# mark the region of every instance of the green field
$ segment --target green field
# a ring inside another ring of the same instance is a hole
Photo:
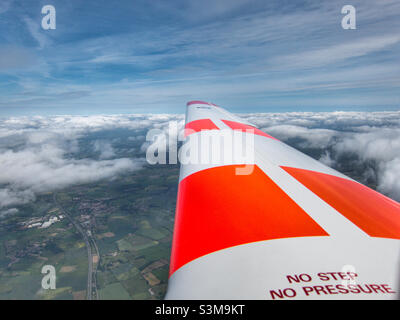
[[[110,284],[99,290],[99,293],[100,299],[105,300],[129,300],[132,298],[131,297],[124,287],[118,282],[115,283],[111,284]]]
[[[91,217],[90,228],[100,252],[100,259],[97,275],[97,287],[100,299],[161,299],[165,293],[168,274],[168,264],[171,246],[178,174],[178,166],[151,166],[111,181],[101,181],[95,184],[78,185],[58,191],[56,197],[60,206],[65,209],[80,223]],[[61,210],[54,201],[52,193],[37,196],[36,202],[20,206],[18,214],[7,219],[0,220],[0,299],[62,299],[85,298],[88,270],[87,250],[81,236],[67,218],[44,229],[35,228],[21,229],[18,224],[32,218],[60,214]],[[45,265],[53,265],[56,270],[56,290],[42,290],[41,285],[41,268]],[[152,270],[147,280],[143,270],[156,261],[161,261],[162,266]]]

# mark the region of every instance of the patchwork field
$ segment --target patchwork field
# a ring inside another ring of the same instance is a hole
[[[35,203],[21,206],[20,213],[12,218],[0,221],[0,299],[86,299],[88,272],[88,259],[85,241],[71,222],[65,218],[47,228],[22,228],[21,223],[37,218],[59,214],[66,210],[76,222],[80,224],[97,246],[99,255],[92,251],[92,260],[97,268],[95,280],[98,299],[159,299],[164,296],[167,282],[169,258],[171,247],[174,213],[177,187],[178,169],[175,165],[164,167],[149,167],[113,181],[104,181],[100,183],[76,186],[56,192],[57,204],[53,200],[54,195],[50,193],[39,196]],[[41,270],[44,265],[53,265],[56,271],[56,290],[45,290],[40,287],[43,276]]]

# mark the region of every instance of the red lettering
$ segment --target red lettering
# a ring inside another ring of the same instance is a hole
[[[362,285],[357,285],[363,293],[368,293],[368,294],[372,293],[372,290],[369,285],[365,285],[366,289],[368,289],[368,291],[365,291]]]
[[[360,293],[360,291],[357,287],[356,285],[350,285],[350,283],[347,287],[351,293]]]
[[[287,275],[287,281],[288,279],[289,283],[292,283],[293,280],[295,282],[298,283],[300,282],[300,278],[296,275],[293,276]]]
[[[315,291],[319,296],[320,292],[323,292],[324,294],[328,294],[327,293],[324,288],[323,286],[315,286],[313,287]]]
[[[287,288],[283,290],[284,295],[287,297],[291,298],[296,296],[296,291],[290,288]]]
[[[286,276],[289,283],[292,283],[292,281],[299,283],[301,281],[305,282],[309,282],[313,279],[312,278],[310,275],[303,273],[303,274],[291,276],[289,275]]]
[[[334,285],[327,285],[325,286],[327,290],[329,293],[330,294],[338,294],[333,286]]]
[[[309,282],[313,279],[312,278],[310,275],[306,274],[302,273],[304,274],[301,274],[299,275],[300,279],[304,282]]]
[[[270,290],[270,293],[273,300],[275,300],[275,296],[277,296],[279,298],[283,299],[284,297],[282,290],[278,290],[278,292],[277,292],[274,290]]]
[[[329,276],[326,275],[326,273],[321,273],[323,272],[317,274],[320,279],[320,280],[324,281],[328,281],[329,280]]]
[[[344,285],[336,285],[336,287],[339,291],[339,293],[348,294],[349,292]]]
[[[309,293],[313,291],[313,287],[309,287],[307,286],[302,288],[304,292],[308,297],[309,295]]]
[[[381,289],[380,285],[372,284],[370,284],[370,286],[375,293],[378,293],[379,290],[381,293],[387,293],[382,289]]]
[[[392,290],[389,286],[390,285],[384,284],[381,285],[384,290],[388,293],[396,293],[396,292]]]
[[[338,280],[335,275],[337,273],[335,272],[327,272],[327,274],[331,275],[334,280]]]
[[[356,277],[359,275],[357,273],[351,272],[347,272],[347,273],[351,278],[353,281],[355,278]]]
[[[275,300],[275,297],[282,299],[285,297],[291,298],[295,297],[297,293],[296,292],[294,289],[288,288],[286,288],[282,290],[278,290],[278,292],[274,290],[270,290],[270,293],[273,300]]]
[[[350,280],[350,278],[346,273],[342,272],[338,272],[338,274],[342,280]]]

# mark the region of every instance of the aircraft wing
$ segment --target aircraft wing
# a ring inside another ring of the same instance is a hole
[[[187,104],[184,151],[195,157],[181,159],[181,166],[170,267],[167,299],[272,299],[276,300],[309,299],[397,299],[400,288],[400,204],[296,150],[214,104],[198,101],[192,101]],[[200,161],[203,155],[216,157],[211,161]]]

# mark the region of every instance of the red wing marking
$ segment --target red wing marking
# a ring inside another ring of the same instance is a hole
[[[375,237],[400,239],[400,204],[369,188],[363,185],[353,181],[328,174],[302,169],[287,167],[281,167],[305,186],[369,235]]]
[[[213,106],[218,106],[216,105],[215,104],[202,101],[189,101],[187,104],[187,106],[189,106],[193,104],[201,104]]]
[[[199,171],[187,177],[180,182],[178,195],[173,243],[171,256],[170,275],[185,264],[204,255],[233,246],[264,240],[293,237],[314,236],[329,236],[326,232],[261,170],[256,165],[251,175],[236,175],[235,170],[239,165],[229,165]]]
[[[219,130],[219,128],[209,119],[198,119],[200,120],[195,120],[190,122],[185,125],[185,137],[191,134],[191,133],[198,132],[202,130]]]
[[[239,130],[244,132],[247,130],[254,130],[254,134],[266,137],[277,140],[279,140],[267,134],[253,126],[248,125],[238,122],[226,120],[222,120],[223,122],[233,130]]]

